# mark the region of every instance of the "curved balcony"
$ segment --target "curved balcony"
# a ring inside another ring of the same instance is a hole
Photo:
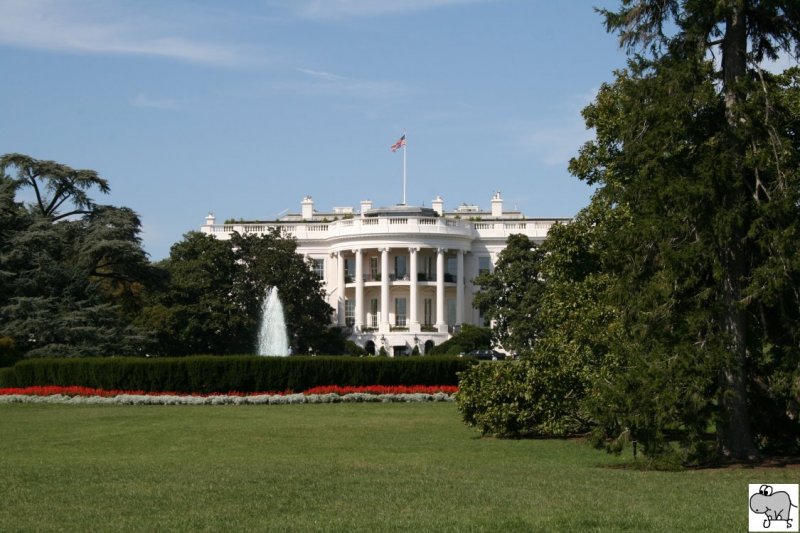
[[[469,221],[439,217],[356,217],[329,222],[310,221],[298,222],[256,223],[243,223],[203,226],[202,232],[213,234],[219,238],[227,238],[234,232],[245,234],[263,234],[278,228],[283,235],[293,237],[300,241],[313,240],[326,240],[361,237],[396,235],[443,236],[486,239],[504,239],[512,234],[521,233],[533,238],[544,239],[553,223],[567,223],[569,219],[548,219],[509,221]]]
[[[434,286],[437,280],[435,273],[428,275],[421,272],[417,274],[417,281],[420,286]],[[400,276],[393,274],[389,274],[389,282],[391,286],[406,285],[410,285],[410,273]],[[378,274],[374,276],[366,273],[363,277],[365,287],[380,286],[382,281],[382,276]],[[445,272],[444,277],[444,284],[457,284],[457,275]],[[355,286],[355,277],[349,274],[345,276],[345,283],[347,287],[351,287]]]

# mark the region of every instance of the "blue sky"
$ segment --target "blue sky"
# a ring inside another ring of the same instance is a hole
[[[448,208],[471,202],[488,208],[492,191],[501,190],[509,208],[515,206],[531,217],[572,216],[589,201],[591,190],[566,172],[567,162],[592,134],[585,130],[580,112],[615,69],[624,66],[626,58],[592,7],[615,2],[572,0],[280,0],[227,1],[3,0],[0,4],[0,60],[4,73],[0,89],[0,153],[17,152],[97,171],[112,185],[109,197],[95,196],[100,202],[131,207],[142,216],[144,246],[154,260],[164,258],[185,232],[199,228],[209,210],[219,218],[272,219],[287,209],[298,213],[302,196],[311,195],[318,209],[356,205],[365,198],[381,206],[402,201],[402,155],[388,150],[405,130],[408,140],[408,203],[428,205],[439,194]]]

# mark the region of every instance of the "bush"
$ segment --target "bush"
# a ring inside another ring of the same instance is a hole
[[[460,373],[459,387],[456,402],[466,424],[479,429],[482,434],[503,437],[542,436],[563,436],[583,430],[583,423],[577,416],[577,407],[571,396],[569,382],[540,369],[526,361],[509,362],[486,362],[480,363]]]
[[[480,349],[487,349],[491,347],[491,329],[464,324],[461,328],[460,332],[441,344],[432,348],[428,353],[432,355],[456,355]]]
[[[473,361],[456,358],[404,358],[308,357],[208,356],[191,356],[175,358],[141,358],[119,357],[97,358],[40,358],[21,361],[5,372],[0,372],[0,387],[23,387],[40,385],[79,386],[109,390],[136,390],[150,392],[210,393],[215,392],[268,392],[301,391],[324,385],[358,386],[367,385],[456,385],[458,381],[457,373],[469,367]]]
[[[5,367],[13,366],[21,357],[14,341],[12,338],[5,336],[0,336],[0,368]]]

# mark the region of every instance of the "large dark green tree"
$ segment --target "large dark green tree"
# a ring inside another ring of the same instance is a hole
[[[73,169],[60,163],[38,160],[19,154],[9,154],[0,158],[3,175],[0,190],[2,227],[0,238],[0,335],[13,339],[14,344],[26,355],[57,355],[68,356],[125,354],[140,353],[148,342],[143,332],[129,325],[133,316],[138,312],[142,287],[149,282],[152,273],[139,239],[140,221],[130,209],[98,205],[89,196],[91,189],[108,192],[108,183],[93,171]],[[36,200],[26,205],[16,200],[17,194],[29,190]],[[5,170],[16,169],[16,178],[6,175]]]
[[[229,242],[192,231],[172,247],[169,258],[157,265],[169,276],[166,285],[150,295],[149,303],[140,320],[142,327],[155,331],[158,338],[157,351],[164,355],[179,355],[203,353],[220,354],[254,353],[258,331],[262,302],[269,288],[277,286],[283,307],[292,350],[296,354],[342,352],[344,341],[328,329],[332,310],[325,300],[324,287],[296,250],[297,242],[275,233],[260,235],[234,235]]]
[[[165,276],[163,283],[148,293],[147,304],[138,321],[143,328],[153,332],[156,338],[153,354],[165,355],[250,353],[252,349],[252,322],[246,309],[235,297],[237,270],[233,250],[229,243],[198,232],[189,232],[182,240],[171,247],[169,258],[155,265]]]
[[[544,282],[541,273],[541,261],[544,254],[525,235],[515,234],[508,238],[505,249],[500,253],[493,271],[482,273],[472,281],[481,288],[475,295],[473,305],[483,312],[485,318],[492,321],[492,332],[495,342],[508,351],[517,352],[529,351],[540,334],[541,327],[538,315]]]
[[[333,310],[327,303],[324,286],[312,271],[301,255],[297,253],[297,242],[293,239],[284,237],[277,230],[263,235],[234,235],[231,241],[235,250],[235,255],[240,271],[236,289],[249,314],[258,318],[264,296],[270,287],[277,287],[284,311],[292,352],[296,354],[325,353],[329,341],[328,328]]]
[[[625,369],[607,390],[606,405],[598,404],[595,412],[608,432],[627,431],[656,451],[665,448],[671,430],[684,432],[686,448],[705,455],[703,435],[710,422],[715,426],[716,451],[734,459],[754,458],[761,446],[783,442],[796,446],[797,427],[787,427],[786,411],[790,398],[767,372],[780,370],[780,381],[797,374],[797,226],[798,214],[797,77],[776,77],[759,68],[763,60],[796,51],[800,32],[800,4],[793,1],[717,0],[624,0],[619,11],[604,11],[608,29],[619,32],[622,44],[645,55],[635,55],[613,85],[605,86],[583,115],[597,135],[571,164],[572,173],[589,183],[600,185],[612,209],[628,209],[632,223],[612,244],[618,252],[616,298],[628,339],[612,347],[626,361]],[[770,427],[757,423],[769,419]]]

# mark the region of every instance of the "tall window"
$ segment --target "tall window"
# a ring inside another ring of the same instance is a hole
[[[378,257],[370,257],[370,280],[377,280],[379,272],[378,263]]]
[[[478,273],[481,274],[486,273],[491,271],[491,257],[487,256],[482,256],[478,258]]]
[[[436,270],[434,264],[434,257],[428,257],[424,258],[424,273],[428,281],[435,281]]]
[[[445,280],[447,282],[457,282],[457,261],[456,257],[446,257]]]
[[[325,260],[321,258],[317,259],[313,258],[309,260],[311,264],[311,269],[318,279],[324,279],[324,266]]]
[[[456,299],[446,299],[447,309],[447,325],[456,325]]]
[[[378,299],[374,298],[370,300],[370,327],[378,327]]]
[[[433,324],[433,315],[432,298],[424,298],[424,325],[429,326]]]
[[[345,322],[346,326],[351,327],[355,324],[355,301],[349,299],[345,301]]]
[[[455,276],[457,272],[457,262],[456,257],[446,257],[446,273],[452,276]]]
[[[346,283],[350,283],[353,281],[355,273],[355,259],[351,257],[345,259],[345,273]]]
[[[407,326],[407,302],[406,298],[395,298],[395,326]]]
[[[404,279],[407,274],[406,261],[406,256],[402,255],[398,255],[394,257],[395,269],[395,275],[396,279],[400,280]]]

